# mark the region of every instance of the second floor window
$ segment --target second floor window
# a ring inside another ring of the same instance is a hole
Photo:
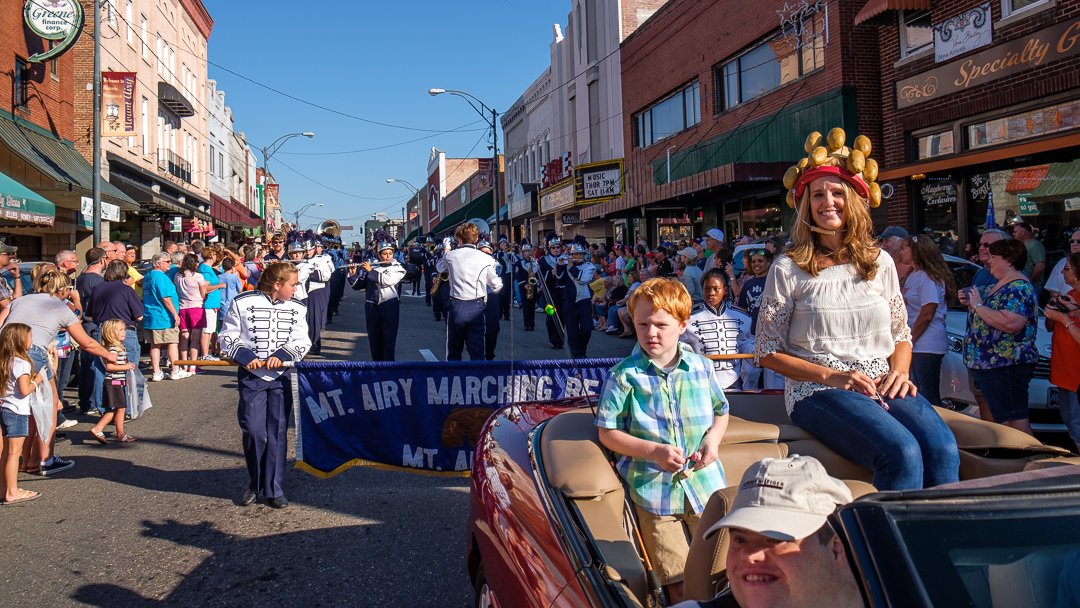
[[[911,56],[933,47],[933,28],[930,11],[914,11],[906,10],[899,13],[900,30],[900,50],[901,58]]]
[[[646,147],[700,123],[700,83],[696,80],[634,116],[634,134],[635,144],[639,147]]]
[[[14,104],[17,109],[26,110],[28,107],[29,91],[29,65],[25,60],[17,58],[15,63],[15,67],[13,77],[13,90]]]
[[[825,22],[823,12],[804,20],[800,37],[775,35],[747,49],[739,55],[715,68],[716,96],[715,104],[718,113],[765,94],[816,70],[824,66],[824,57],[826,41]]]

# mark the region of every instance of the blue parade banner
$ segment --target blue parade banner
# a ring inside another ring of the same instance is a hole
[[[297,461],[296,467],[320,477],[330,477],[351,466],[370,466],[435,474],[468,475],[475,443],[483,424],[494,410],[513,403],[550,400],[587,395],[599,395],[605,378],[619,359],[459,362],[298,362],[292,381]]]

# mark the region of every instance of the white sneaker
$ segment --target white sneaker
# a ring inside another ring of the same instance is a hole
[[[197,360],[204,361],[218,361],[222,360],[218,357],[213,355],[206,355],[201,357]]]
[[[195,375],[182,369],[175,369],[169,376],[171,380],[177,380],[187,378]]]
[[[165,379],[165,375],[162,371],[154,372],[149,381],[154,382],[159,382]]]
[[[67,419],[57,425],[57,430],[67,429],[76,426],[78,423],[78,421],[74,419]]]

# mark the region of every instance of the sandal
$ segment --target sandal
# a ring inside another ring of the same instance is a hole
[[[91,434],[95,439],[99,443],[103,445],[107,445],[107,441],[103,432],[91,430]]]
[[[41,496],[40,492],[27,490],[23,490],[23,494],[18,498],[12,500],[0,501],[0,505],[7,506],[31,501],[35,500]]]
[[[135,438],[129,434],[124,434],[123,436],[119,436],[114,440],[117,442],[124,443],[128,443],[136,441],[136,438]]]

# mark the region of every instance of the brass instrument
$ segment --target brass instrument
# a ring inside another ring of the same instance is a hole
[[[428,245],[427,249],[429,253],[434,254],[437,249],[437,245],[433,243]]]
[[[528,277],[525,286],[525,299],[531,300],[534,298],[535,288],[538,283],[538,279],[535,277],[535,273],[530,263],[530,268],[528,273]]]
[[[341,234],[341,226],[336,220],[328,219],[319,224],[315,231],[316,234],[325,234],[332,237],[339,237]]]
[[[442,282],[447,281],[449,278],[448,272],[442,272],[435,276],[432,283],[431,291],[432,293],[437,292]]]

